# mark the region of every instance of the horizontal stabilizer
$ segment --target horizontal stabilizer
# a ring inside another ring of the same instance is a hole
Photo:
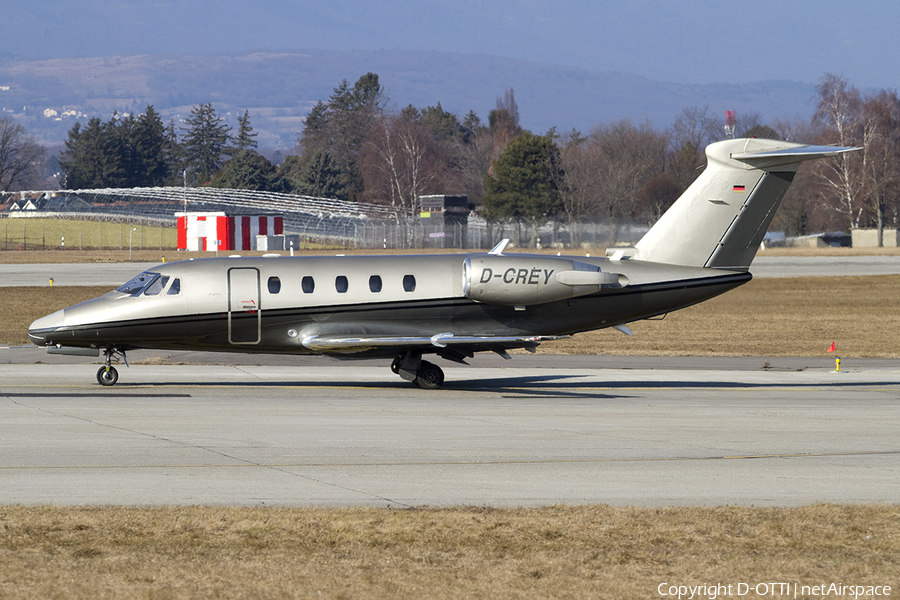
[[[739,153],[730,154],[732,159],[750,164],[757,168],[766,169],[778,166],[794,164],[805,161],[833,156],[861,149],[855,147],[815,146],[811,145],[794,148],[786,148],[778,150],[761,152]]]

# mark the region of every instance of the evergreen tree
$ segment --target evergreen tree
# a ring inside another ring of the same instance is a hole
[[[462,144],[467,143],[470,133],[459,121],[455,114],[444,111],[441,106],[440,101],[435,107],[427,107],[422,110],[418,122],[430,130],[433,134],[436,142],[443,146],[448,146],[454,144]]]
[[[66,148],[60,155],[59,161],[60,167],[64,173],[63,184],[66,189],[77,189],[110,187],[107,178],[113,159],[110,155],[110,146],[114,145],[109,138],[109,125],[103,123],[99,117],[92,117],[84,127],[77,122],[69,132],[65,144]]]
[[[261,191],[287,191],[288,185],[284,178],[277,175],[275,167],[264,157],[251,150],[240,150],[229,160],[224,164],[223,168],[214,175],[210,183],[212,187]]]
[[[483,199],[486,217],[495,221],[511,219],[528,221],[535,229],[539,222],[558,213],[560,209],[560,197],[556,182],[561,179],[559,150],[552,138],[552,133],[545,136],[538,136],[525,131],[511,140],[504,151],[493,164],[494,175],[488,174],[485,180],[487,191]],[[536,239],[532,235],[532,246]]]
[[[186,166],[184,150],[183,146],[179,143],[174,120],[173,118],[169,123],[165,130],[164,137],[164,142],[162,150],[163,159],[168,168],[168,174],[166,179],[164,185],[175,186],[183,186],[185,183],[185,172]]]
[[[293,191],[298,194],[321,198],[329,198],[333,199],[345,197],[346,193],[341,173],[328,152],[318,149],[311,158],[295,175],[292,179]]]
[[[60,152],[58,160],[59,167],[62,174],[61,185],[63,189],[78,189],[84,187],[83,182],[87,180],[86,167],[87,163],[84,153],[86,142],[85,134],[80,123],[76,122],[68,132],[68,137],[64,143],[65,149]]]
[[[92,188],[150,187],[164,184],[172,167],[169,157],[170,142],[159,116],[152,106],[148,106],[146,112],[136,119],[132,114],[122,118],[116,112],[107,123],[96,117],[91,119],[85,127],[77,123],[69,132],[65,150],[60,155],[60,167],[65,173],[63,184],[67,189]]]
[[[258,134],[252,133],[253,129],[250,122],[249,112],[245,110],[243,117],[238,117],[239,129],[235,142],[235,148],[239,151],[253,149],[257,148],[257,142],[255,139]]]
[[[108,187],[113,188],[128,187],[128,171],[132,161],[129,150],[128,140],[130,124],[123,121],[115,111],[112,117],[108,122],[101,124],[99,139],[97,139],[98,149],[100,181],[97,187]]]
[[[199,105],[192,110],[191,117],[187,118],[185,122],[190,127],[181,129],[186,132],[183,143],[186,167],[188,171],[188,180],[202,185],[209,181],[213,175],[223,167],[223,156],[228,150],[230,139],[230,128],[223,124],[222,119],[216,116],[216,112],[211,103]]]
[[[484,128],[481,124],[481,120],[473,110],[470,110],[463,121],[462,126],[466,132],[465,136],[467,141],[482,131]]]
[[[134,157],[133,164],[134,168],[131,185],[137,187],[151,187],[164,185],[173,166],[167,161],[167,148],[168,142],[166,130],[161,118],[152,105],[148,105],[143,114],[138,117],[131,130],[131,145]]]
[[[359,170],[359,153],[378,118],[383,112],[384,97],[376,74],[368,73],[359,79],[353,87],[345,80],[334,90],[328,102],[318,102],[307,116],[301,141],[302,159],[304,168],[312,161],[319,151],[328,153],[341,175],[341,187],[345,190],[343,199],[355,199],[362,193],[364,186]]]

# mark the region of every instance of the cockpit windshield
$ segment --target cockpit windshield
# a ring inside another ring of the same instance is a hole
[[[116,291],[127,294],[133,295],[137,295],[149,284],[159,277],[158,273],[143,272],[118,288]]]
[[[157,295],[164,289],[169,279],[169,276],[163,276],[158,278],[144,290],[144,295],[148,296]]]

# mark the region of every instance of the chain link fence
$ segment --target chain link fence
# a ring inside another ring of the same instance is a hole
[[[177,212],[223,212],[230,215],[279,214],[283,216],[285,233],[300,235],[300,249],[325,247],[351,249],[489,249],[506,237],[513,247],[544,249],[598,249],[635,243],[648,228],[589,220],[573,224],[548,221],[535,228],[523,222],[490,223],[473,213],[465,219],[444,220],[441,214],[430,213],[430,217],[398,215],[385,206],[265,192],[208,188],[131,188],[125,189],[20,192],[0,194],[0,246],[3,250],[69,248],[132,248],[175,249]]]

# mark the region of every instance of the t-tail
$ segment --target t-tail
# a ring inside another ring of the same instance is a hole
[[[661,263],[747,271],[782,200],[796,173],[801,162],[836,155],[856,148],[814,146],[764,139],[734,139],[711,144],[706,148],[707,168],[628,254],[634,259]]]

